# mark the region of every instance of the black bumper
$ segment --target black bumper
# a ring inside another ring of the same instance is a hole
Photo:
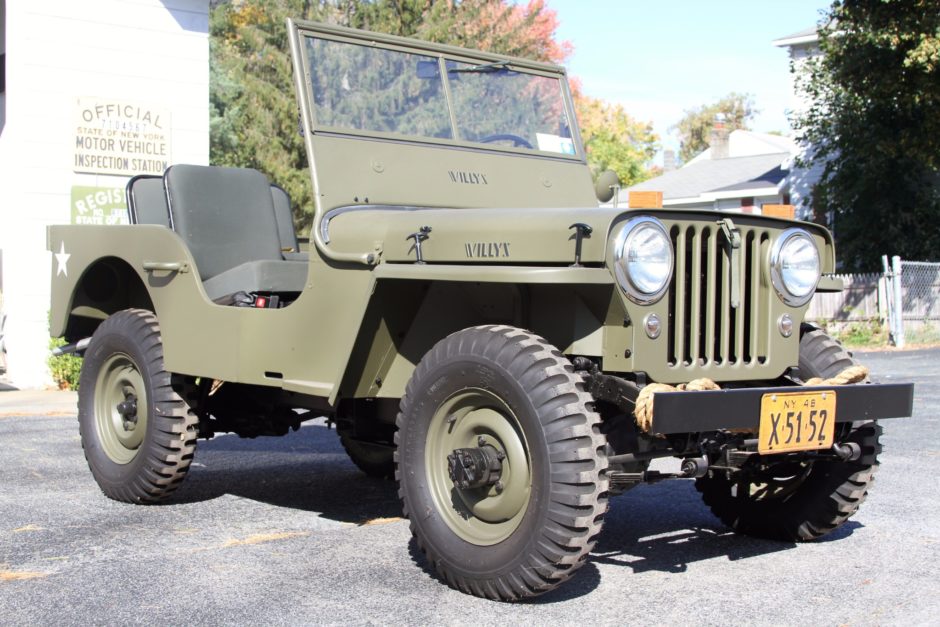
[[[761,398],[768,393],[831,391],[837,393],[836,422],[847,422],[912,416],[914,383],[893,384],[863,384],[840,386],[769,387],[704,391],[663,392],[655,394],[652,433],[668,434],[713,431],[721,429],[757,429],[760,421]]]

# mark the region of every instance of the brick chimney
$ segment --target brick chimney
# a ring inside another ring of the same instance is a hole
[[[677,161],[676,152],[671,149],[666,149],[663,153],[663,173],[673,171],[677,169]]]
[[[710,135],[710,159],[724,159],[729,157],[730,148],[729,147],[729,131],[725,124],[723,115],[719,113],[716,117],[715,122]]]

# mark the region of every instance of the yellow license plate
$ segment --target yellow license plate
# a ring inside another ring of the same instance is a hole
[[[762,396],[760,418],[758,452],[764,454],[823,449],[833,446],[836,409],[836,393],[832,391],[817,392],[769,393]]]

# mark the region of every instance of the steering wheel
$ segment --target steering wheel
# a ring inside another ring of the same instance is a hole
[[[514,134],[504,133],[506,134],[493,134],[476,140],[482,143],[490,143],[498,141],[512,141],[514,147],[522,147],[530,149],[534,149],[533,145],[524,138]]]

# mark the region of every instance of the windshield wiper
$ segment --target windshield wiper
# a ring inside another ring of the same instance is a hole
[[[448,69],[448,73],[481,73],[494,72],[506,69],[510,62],[509,60],[501,60],[494,62],[476,65],[464,68],[454,68]]]

